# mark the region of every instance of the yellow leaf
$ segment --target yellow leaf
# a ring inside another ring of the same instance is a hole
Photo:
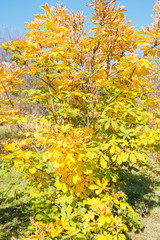
[[[22,125],[22,121],[18,120],[17,123],[20,125]]]
[[[102,185],[100,179],[98,179],[100,178],[96,179],[96,183],[97,185],[102,187]]]
[[[91,159],[94,159],[95,155],[95,153],[91,151],[88,151],[87,153],[87,157]]]
[[[94,190],[98,189],[99,187],[98,186],[94,184],[95,185],[91,185],[90,184],[89,189]]]
[[[106,221],[106,217],[103,215],[99,217],[98,220],[98,227],[100,228],[104,225]]]
[[[31,174],[35,174],[36,172],[36,168],[34,167],[32,168],[30,168],[29,171]]]
[[[16,144],[14,143],[9,143],[11,144],[5,143],[4,146],[5,150],[10,151],[15,151],[16,147]]]
[[[98,195],[104,190],[101,188],[98,189],[94,192]]]
[[[36,165],[36,168],[41,169],[42,167],[42,163],[41,165],[40,163]]]
[[[63,184],[62,189],[62,190],[65,194],[68,190],[66,184]]]
[[[36,236],[30,236],[29,239],[40,240],[42,240],[42,236],[34,235]]]
[[[121,240],[126,240],[126,236],[123,234],[118,234],[118,239]]]
[[[97,31],[98,28],[94,27],[95,28],[90,29],[89,33],[93,33],[93,32]]]
[[[98,235],[97,240],[107,240],[108,238],[106,236],[102,235]]]
[[[115,147],[113,145],[110,150],[111,155],[113,155],[115,152]]]
[[[157,56],[160,57],[160,50],[157,51]]]
[[[65,230],[73,232],[76,232],[78,230],[74,227],[64,227]]]
[[[132,164],[135,164],[136,162],[136,158],[134,154],[132,152],[130,155],[130,160]]]
[[[110,224],[112,220],[113,219],[109,216],[106,216],[106,223]]]
[[[145,155],[137,152],[135,152],[135,156],[140,160],[144,161],[145,157]]]
[[[126,208],[126,204],[122,202],[121,204],[120,202],[120,207],[121,209],[125,209]]]
[[[84,172],[85,175],[89,175],[93,173],[93,170],[91,169],[86,169]]]
[[[117,162],[120,166],[122,163],[122,159],[120,155],[118,155]]]
[[[108,163],[109,161],[109,157],[105,155],[103,155],[103,157]]]
[[[119,204],[119,200],[118,199],[114,199],[114,203],[117,204]]]
[[[45,152],[42,156],[43,161],[45,162],[49,159],[50,159],[52,155],[53,154],[49,152]]]
[[[24,123],[27,123],[27,119],[23,118],[19,119]]]
[[[102,156],[100,159],[100,164],[102,168],[106,168],[107,166],[107,162],[106,161]]]
[[[57,190],[61,190],[62,188],[62,184],[58,179],[55,183],[55,184],[57,188]]]
[[[108,150],[108,149],[110,146],[110,144],[108,143],[106,144],[104,144],[102,150]]]
[[[104,188],[108,185],[108,179],[104,178],[103,178],[101,186]]]
[[[33,152],[31,151],[27,151],[26,153],[25,151],[24,158],[27,159],[28,159],[32,158],[33,154]]]
[[[124,163],[125,162],[128,160],[129,154],[130,153],[126,152],[122,154],[121,157]]]
[[[73,176],[73,183],[75,184],[82,179],[78,176]]]

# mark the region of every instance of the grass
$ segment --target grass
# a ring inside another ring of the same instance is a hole
[[[23,179],[21,173],[17,173],[13,168],[9,172],[4,166],[3,159],[0,159],[0,187],[1,185],[0,192],[0,240],[9,240],[13,237],[20,238],[28,235],[32,230],[27,229],[30,224],[30,218],[33,214],[31,207],[28,203],[29,201],[27,194],[25,192],[25,188],[27,183],[25,179]],[[5,140],[14,138],[17,134],[17,126],[5,124],[0,126],[0,141],[5,141]],[[2,150],[0,146],[0,153]]]
[[[27,235],[30,231],[26,227],[30,225],[30,222],[29,217],[32,216],[32,212],[31,208],[28,204],[28,199],[26,194],[24,194],[24,190],[26,185],[26,181],[25,180],[21,178],[21,174],[17,173],[12,169],[10,173],[8,174],[4,169],[0,169],[0,183],[1,187],[0,192],[0,205],[1,203],[0,210],[0,240],[10,240],[12,236],[13,236],[17,238]]]
[[[15,204],[17,205],[12,204],[11,206],[4,206],[1,208],[0,227],[0,239],[3,240],[10,240],[13,236],[17,238],[24,237],[28,233],[30,232],[26,229],[28,224],[30,224],[29,219],[29,212],[30,210],[27,204]]]
[[[152,157],[147,168],[143,169],[138,172],[133,172],[128,180],[124,189],[125,193],[127,194],[129,203],[131,204],[135,211],[139,213],[143,226],[143,228],[142,232],[137,232],[139,233],[132,232],[128,234],[128,239],[131,240],[160,240],[160,176],[159,172],[160,166],[160,162],[157,157],[153,156]]]

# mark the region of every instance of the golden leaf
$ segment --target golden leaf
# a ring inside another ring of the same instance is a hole
[[[132,164],[135,164],[136,162],[136,158],[134,154],[132,152],[130,155],[130,160]]]
[[[100,164],[102,168],[106,168],[107,166],[107,162],[106,161],[102,156],[100,159]]]

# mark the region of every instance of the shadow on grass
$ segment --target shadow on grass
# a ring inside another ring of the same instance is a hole
[[[32,214],[31,213],[30,206],[27,204],[16,204],[18,205],[4,207],[0,209],[1,214],[0,215],[0,239],[3,240],[10,240],[12,236],[16,237],[17,238],[23,236],[27,233],[27,226],[31,225],[30,224],[30,222],[29,218]],[[4,199],[0,199],[1,201],[2,203]]]
[[[128,201],[131,206],[135,209],[135,211],[139,213],[142,217],[149,213],[151,209],[152,209],[155,207],[160,206],[160,196],[157,196],[155,192],[155,184],[152,179],[152,176],[148,176],[147,174],[141,173],[143,174],[137,173],[133,174],[135,173],[131,174],[129,178],[126,182],[125,187],[123,187],[123,190],[128,197]]]
[[[160,207],[160,193],[159,188],[160,184],[159,180],[153,172],[141,171],[143,172],[137,172],[131,173],[128,179],[122,189],[124,191],[128,198],[128,202],[139,215],[141,220],[150,217],[151,210],[155,208]],[[144,225],[142,229],[137,232],[137,234],[144,231],[146,226]],[[128,234],[127,236],[127,240],[132,240],[136,238],[131,238]],[[142,238],[137,238],[136,234],[133,236],[140,240]],[[158,186],[158,191],[156,191],[156,190]],[[154,180],[157,179],[157,182]]]

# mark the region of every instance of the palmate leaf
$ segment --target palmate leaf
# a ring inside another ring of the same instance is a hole
[[[98,196],[101,192],[102,194],[102,191],[107,190],[108,180],[109,179],[103,178],[101,182],[98,178],[95,183],[95,184],[90,185],[89,187],[90,188],[88,189],[95,190],[95,192]]]

